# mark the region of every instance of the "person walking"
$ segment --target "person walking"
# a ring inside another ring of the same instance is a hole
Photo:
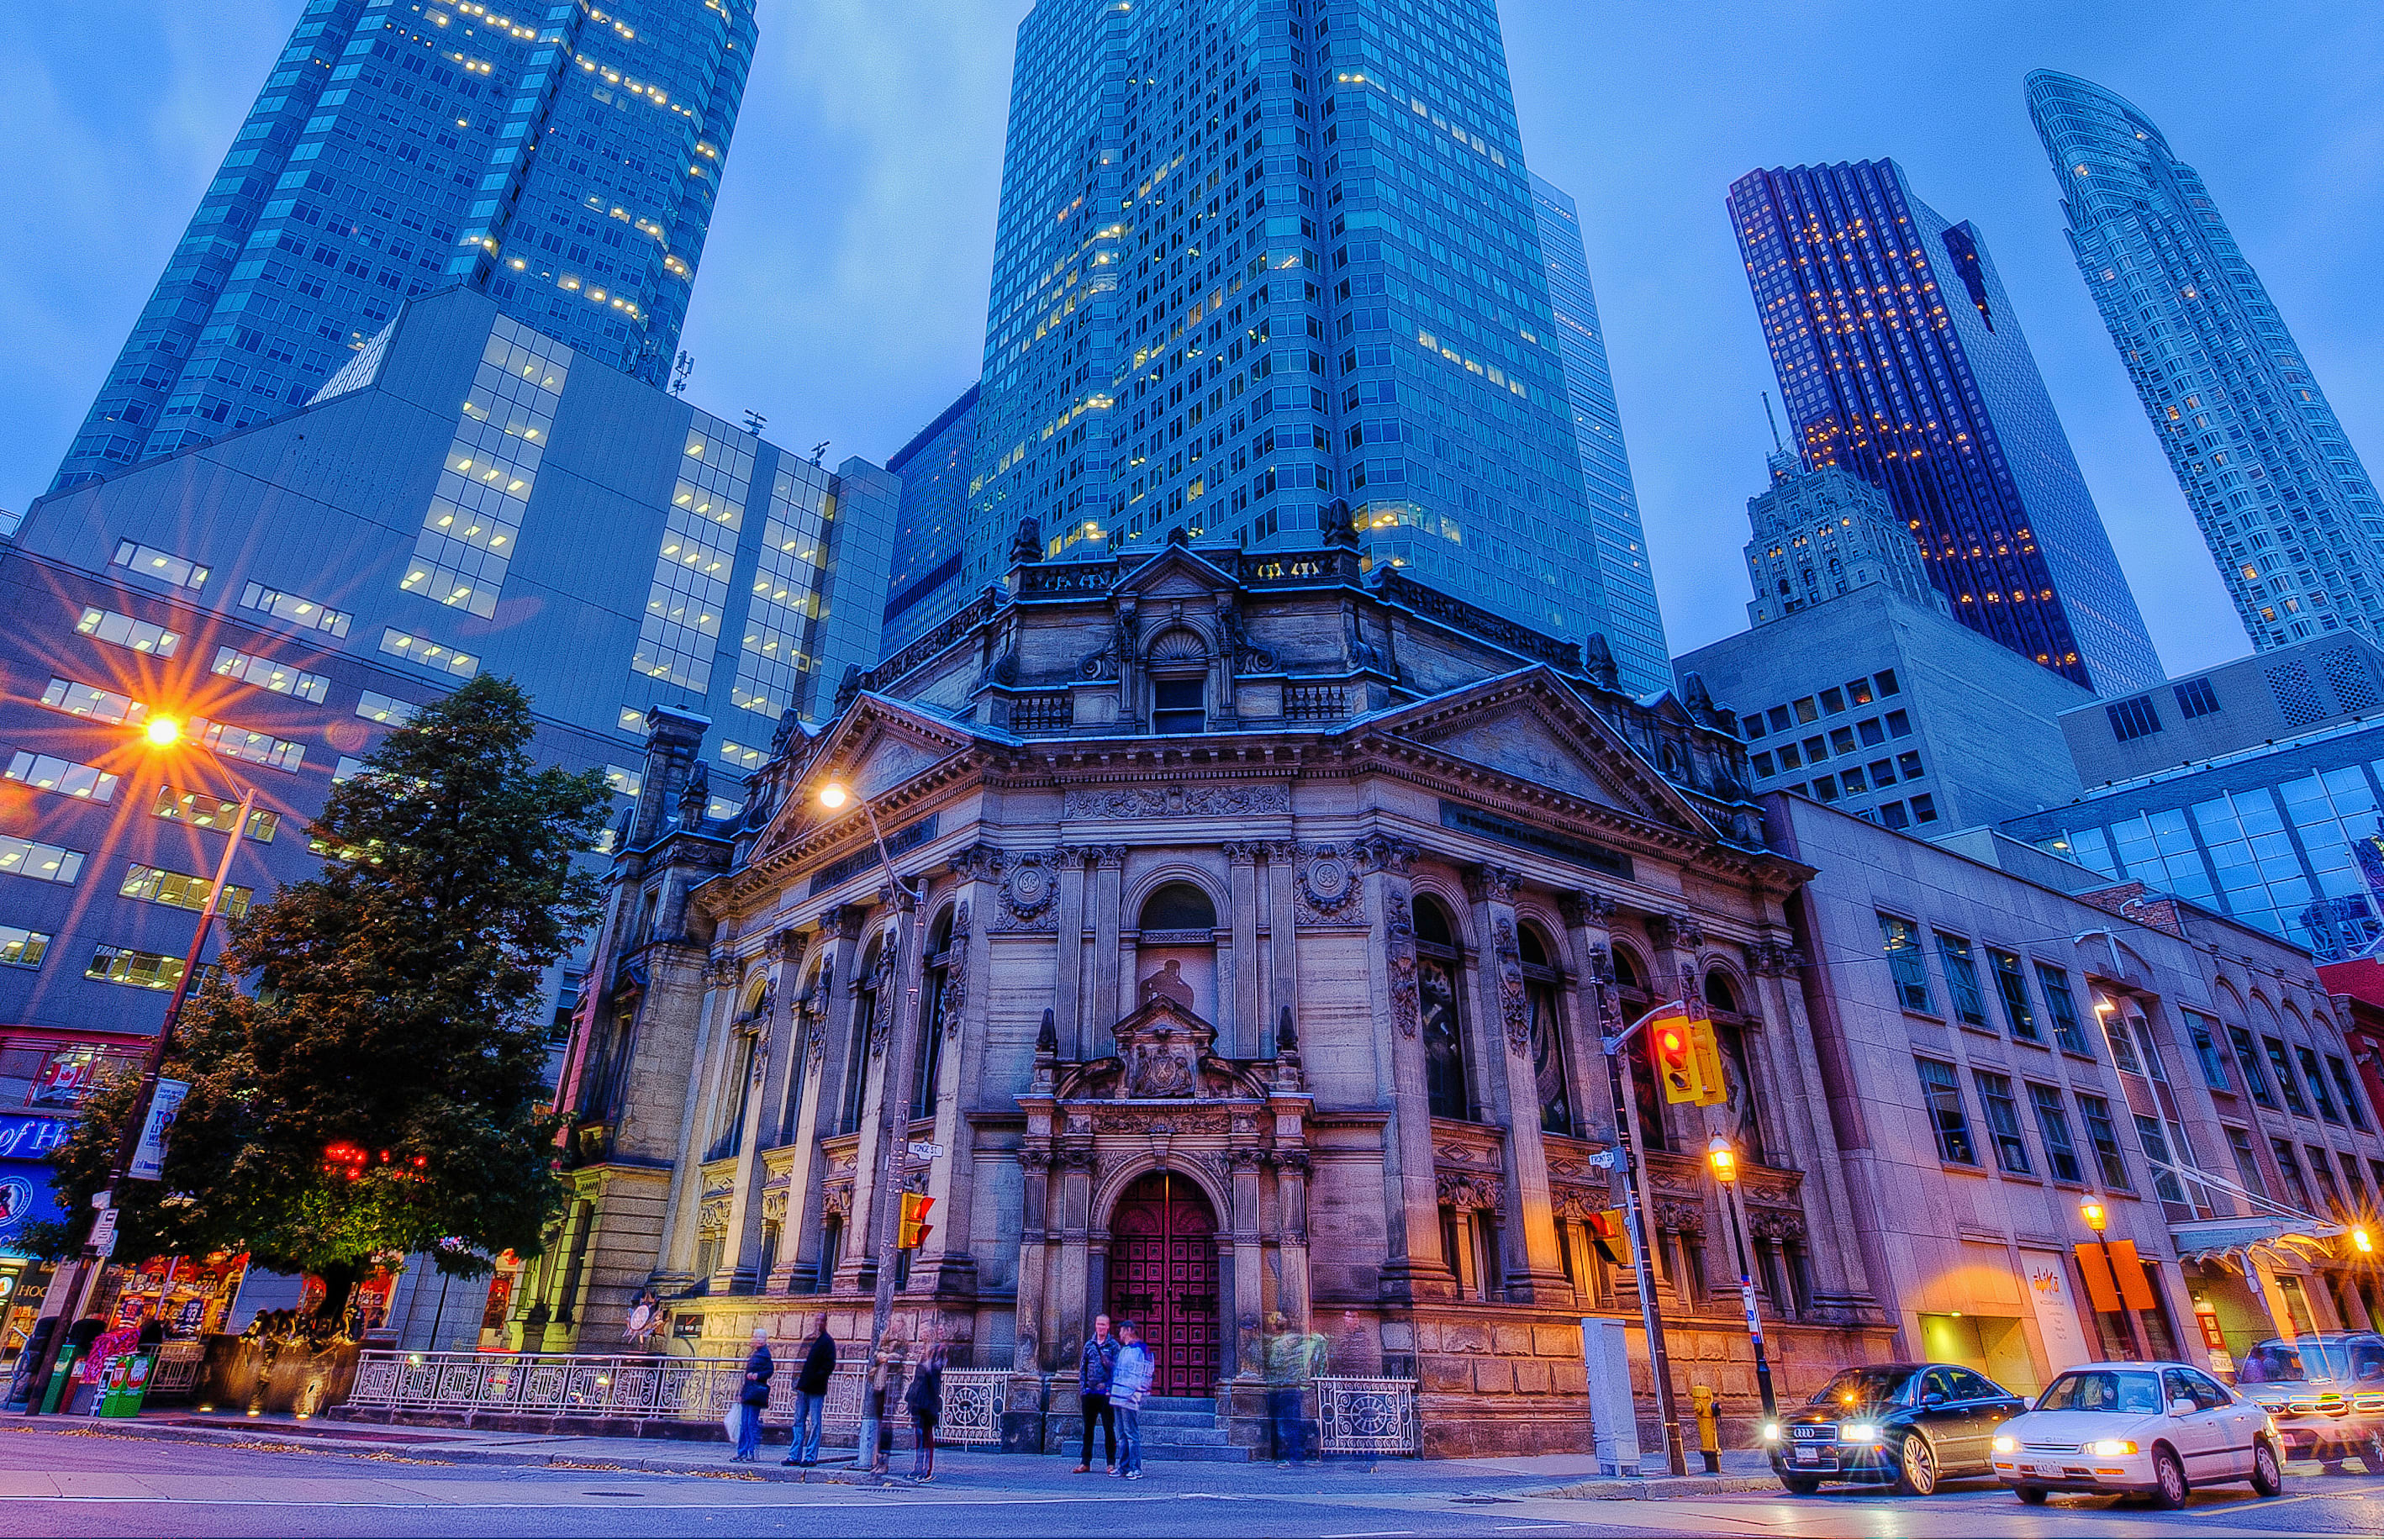
[[[775,1370],[765,1328],[756,1326],[751,1333],[752,1348],[746,1362],[739,1396],[741,1414],[733,1462],[754,1462],[758,1460],[763,1410],[769,1399],[768,1383]]]
[[[913,1479],[925,1483],[932,1481],[935,1448],[935,1434],[942,1409],[942,1380],[949,1354],[942,1341],[930,1339],[914,1368],[904,1403],[911,1414],[916,1437]]]
[[[1114,1363],[1109,1399],[1117,1420],[1121,1450],[1115,1474],[1126,1479],[1142,1479],[1142,1439],[1140,1422],[1141,1405],[1155,1378],[1155,1361],[1148,1346],[1143,1341],[1137,1323],[1129,1320],[1119,1324],[1120,1348]]]
[[[1098,1421],[1102,1430],[1106,1458],[1105,1473],[1115,1474],[1117,1456],[1116,1427],[1109,1395],[1119,1344],[1111,1336],[1111,1320],[1105,1313],[1095,1317],[1093,1336],[1086,1341],[1080,1358],[1079,1388],[1084,1427],[1082,1449],[1076,1473],[1089,1472],[1095,1424]]]
[[[1277,1468],[1288,1468],[1308,1459],[1308,1422],[1304,1414],[1304,1397],[1309,1384],[1324,1367],[1326,1345],[1322,1334],[1291,1331],[1282,1311],[1270,1312],[1264,1349],[1264,1367],[1270,1416],[1273,1428]]]
[[[823,1432],[825,1398],[837,1364],[837,1345],[829,1333],[826,1314],[816,1317],[815,1327],[796,1378],[796,1416],[789,1453],[783,1465],[816,1466]]]
[[[875,1451],[856,1449],[855,1468],[865,1464],[871,1473],[885,1473],[894,1442],[894,1424],[888,1413],[896,1408],[901,1391],[906,1344],[898,1326],[888,1325],[869,1372],[867,1394],[877,1419],[878,1430]]]

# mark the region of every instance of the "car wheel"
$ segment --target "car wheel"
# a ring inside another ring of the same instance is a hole
[[[1906,1434],[1901,1447],[1895,1488],[1902,1495],[1926,1497],[1933,1495],[1938,1484],[1938,1469],[1933,1450],[1923,1434],[1916,1432]]]
[[[2251,1479],[2254,1489],[2261,1497],[2275,1497],[2282,1491],[2284,1485],[2281,1466],[2275,1448],[2265,1441],[2256,1442]]]
[[[1780,1479],[1784,1489],[1794,1496],[1810,1496],[1819,1491],[1821,1484],[1818,1477],[1783,1475]]]
[[[2151,1496],[2154,1506],[2165,1509],[2174,1509],[2182,1507],[2188,1496],[2188,1486],[2178,1457],[2164,1446],[2154,1451],[2154,1488]]]
[[[2044,1506],[2048,1499],[2048,1492],[2043,1488],[2029,1486],[2015,1487],[2015,1494],[2022,1503],[2029,1506]]]

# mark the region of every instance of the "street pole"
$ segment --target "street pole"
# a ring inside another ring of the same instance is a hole
[[[1613,985],[1601,967],[1596,983],[1601,1021],[1601,1044],[1608,1069],[1618,1142],[1622,1156],[1628,1229],[1633,1250],[1637,1291],[1670,1473],[1678,1476],[1687,1474],[1685,1446],[1673,1397],[1668,1348],[1657,1298],[1647,1232],[1640,1192],[1639,1130],[1634,1101],[1628,1087],[1622,1055],[1633,1028],[1622,1025]],[[1609,1025],[1618,1029],[1610,1034],[1604,1029]]]
[[[181,977],[174,981],[174,993],[165,1002],[165,1024],[141,1062],[141,1082],[117,1140],[117,1152],[107,1167],[107,1187],[99,1190],[106,1211],[113,1211],[118,1193],[129,1179],[157,1088],[157,1078],[174,1044],[174,1029],[181,1021],[181,1006],[191,995],[191,980],[198,976],[198,955],[207,948],[207,932],[215,929],[215,913],[224,900],[224,883],[231,879],[231,860],[248,831],[248,815],[257,810],[257,791],[252,787],[241,792],[241,813],[231,826],[231,837],[224,840],[224,858],[215,863],[215,881],[207,888],[207,903],[198,911],[198,930],[191,933],[191,950],[181,964]],[[98,1221],[93,1221],[93,1236],[85,1242],[60,1312],[69,1324],[81,1320],[93,1285],[98,1285],[100,1264],[108,1261],[90,1240],[98,1237]]]
[[[1777,1422],[1778,1407],[1760,1318],[1756,1285],[1752,1272],[1749,1238],[1743,1195],[1734,1177],[1720,1179],[1726,1210],[1731,1224],[1739,1268],[1743,1309],[1751,1337],[1759,1397],[1766,1424]]]
[[[2106,1237],[2107,1210],[2097,1198],[2090,1196],[2080,1202],[2080,1214],[2093,1235],[2105,1276],[2110,1279],[2128,1333],[2129,1350],[2136,1361],[2150,1361],[2151,1356],[2147,1348],[2137,1311],[2128,1299],[2128,1292],[2119,1278]]]
[[[924,881],[916,892],[896,874],[870,800],[851,792],[865,813],[886,879],[899,906],[912,912],[908,952],[898,943],[896,961],[897,976],[909,979],[884,1050],[892,1060],[883,1079],[879,1133],[880,1155],[871,1214],[876,1258],[870,1348],[863,1372],[872,1380],[890,1320],[898,1257],[900,1174],[907,1158],[919,986],[913,975],[924,961],[925,925]],[[882,1394],[869,1388],[865,1378],[855,1469],[875,1469],[885,1408]]]

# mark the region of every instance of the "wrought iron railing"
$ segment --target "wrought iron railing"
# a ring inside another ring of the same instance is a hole
[[[1409,1379],[1319,1376],[1314,1382],[1318,1391],[1322,1451],[1326,1454],[1362,1454],[1412,1456],[1422,1453],[1416,1380]]]
[[[160,1345],[147,1392],[150,1397],[158,1397],[189,1394],[195,1388],[205,1364],[205,1348],[203,1340],[170,1340]]]
[[[345,1405],[402,1412],[720,1422],[742,1388],[743,1359],[687,1359],[649,1356],[525,1355],[367,1349],[361,1354],[355,1382]],[[947,1370],[943,1381],[944,1413],[937,1430],[938,1443],[971,1445],[998,1443],[1008,1373],[999,1371]],[[838,1443],[855,1439],[863,1410],[864,1372],[857,1364],[832,1374],[823,1410],[827,1437]],[[771,1399],[762,1411],[764,1426],[791,1425],[797,1405],[791,1346],[771,1385]],[[896,1408],[894,1419],[900,1427],[910,1420]]]

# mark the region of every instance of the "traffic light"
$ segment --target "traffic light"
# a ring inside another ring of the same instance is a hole
[[[1709,1018],[1699,1016],[1689,1019],[1692,1055],[1702,1087],[1701,1092],[1695,1099],[1698,1106],[1723,1105],[1729,1099],[1727,1081],[1713,1024]]]
[[[1598,1256],[1610,1266],[1626,1269],[1634,1265],[1624,1211],[1618,1208],[1596,1212],[1590,1216],[1588,1224],[1591,1239]]]
[[[1683,1013],[1668,1013],[1647,1023],[1651,1064],[1667,1103],[1702,1102],[1706,1089],[1694,1040],[1691,1020]]]
[[[935,1200],[926,1194],[902,1193],[898,1246],[900,1249],[915,1250],[922,1247],[932,1227],[925,1219]]]

